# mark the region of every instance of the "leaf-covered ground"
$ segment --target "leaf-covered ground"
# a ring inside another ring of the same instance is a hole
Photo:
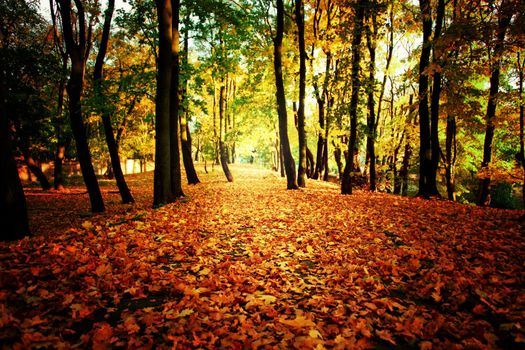
[[[188,198],[157,210],[148,209],[151,202],[151,174],[130,177],[130,184],[138,201],[135,205],[120,205],[112,186],[103,187],[109,212],[87,218],[87,195],[77,188],[66,194],[27,191],[34,238],[0,245],[0,342],[2,349],[49,348],[152,348],[253,349],[288,348],[345,349],[524,348],[525,307],[524,276],[525,247],[524,224],[515,220],[522,212],[487,209],[435,200],[408,199],[384,194],[357,191],[353,196],[341,196],[335,184],[307,181],[308,189],[286,192],[284,181],[273,173],[234,166],[235,183],[227,183],[218,168],[211,175],[201,175],[202,184],[184,187]]]

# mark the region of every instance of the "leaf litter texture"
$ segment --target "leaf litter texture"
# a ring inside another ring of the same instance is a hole
[[[515,220],[519,212],[461,205],[445,201],[416,199],[359,191],[351,196],[340,195],[337,185],[309,180],[306,189],[287,192],[284,181],[271,172],[236,166],[236,183],[226,183],[219,171],[203,176],[203,183],[183,188],[188,197],[156,210],[148,209],[151,202],[151,173],[131,178],[137,204],[122,206],[108,188],[104,195],[110,203],[108,213],[91,217],[81,216],[86,196],[57,199],[54,210],[62,212],[60,221],[44,210],[32,210],[32,226],[38,226],[41,234],[13,243],[0,243],[0,343],[3,349],[91,347],[95,349],[134,348],[270,349],[275,348],[320,349],[413,348],[418,349],[462,348],[469,349],[521,348],[524,344],[524,225]],[[29,209],[42,207],[62,195],[58,193],[46,196],[28,194]]]

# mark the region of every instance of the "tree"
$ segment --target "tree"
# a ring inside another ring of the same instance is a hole
[[[489,167],[492,157],[492,147],[494,135],[497,101],[497,96],[499,91],[501,62],[504,51],[504,42],[507,30],[511,22],[513,14],[513,4],[509,1],[503,0],[497,12],[497,25],[494,31],[495,40],[493,49],[489,46],[489,52],[492,56],[490,68],[491,72],[489,94],[486,115],[486,126],[484,143],[483,148],[483,159],[481,165],[481,171],[484,172],[483,176],[480,180],[480,185],[478,201],[478,205],[487,205],[489,194],[489,189],[491,178],[489,172]]]
[[[174,201],[171,184],[170,125],[170,106],[172,71],[172,9],[171,0],[156,0],[159,33],[158,48],[157,79],[156,105],[155,128],[155,159],[154,182],[154,193],[153,206],[158,207]]]
[[[124,175],[122,171],[118,149],[113,130],[109,108],[106,105],[106,108],[103,107],[101,116],[103,123],[106,141],[110,155],[111,165],[120,195],[123,203],[132,203],[134,200],[125,180]],[[93,77],[96,94],[100,103],[107,103],[103,90],[103,67],[110,35],[111,22],[114,10],[115,0],[109,0],[107,8],[105,12],[105,17],[100,45],[94,68]]]
[[[8,82],[12,80],[13,69],[9,69],[10,57],[9,53],[13,50],[13,39],[24,41],[23,33],[18,32],[21,18],[32,19],[36,16],[36,10],[25,3],[15,1],[0,4],[0,30],[1,34],[0,41],[0,52],[2,56],[0,63],[0,241],[10,241],[20,239],[29,234],[29,230],[26,201],[21,182],[19,177],[17,164],[14,158],[11,142],[10,121],[8,115]]]
[[[75,15],[72,12],[72,5],[71,0],[56,0],[60,14],[62,25],[62,32],[67,53],[70,57],[71,67],[67,88],[69,100],[69,113],[72,130],[76,144],[77,154],[81,169],[83,178],[89,195],[92,212],[103,212],[105,209],[104,204],[96,176],[94,171],[87,139],[87,135],[83,120],[81,98],[83,90],[85,69],[91,47],[92,31],[92,27],[95,19],[92,15],[88,24],[85,9],[81,0],[74,0],[76,11]]]
[[[299,104],[297,114],[297,125],[299,141],[299,163],[297,181],[299,187],[305,187],[306,185],[305,180],[307,160],[307,148],[305,126],[305,101],[306,79],[306,54],[305,39],[304,16],[304,6],[302,0],[295,0],[295,17],[298,33],[298,40],[300,63],[299,80]]]
[[[184,51],[183,62],[183,86],[182,101],[183,109],[180,114],[181,143],[183,159],[188,184],[196,184],[200,182],[194,166],[193,159],[191,152],[192,149],[190,129],[188,124],[189,108],[188,88],[189,72],[190,67],[188,58],[189,54],[189,30],[188,26],[189,22],[189,10],[188,10],[185,18],[186,26],[184,33]]]
[[[283,0],[276,0],[277,10],[276,18],[277,24],[274,40],[274,67],[276,90],[276,94],[279,124],[279,132],[282,151],[284,161],[284,165],[287,181],[287,189],[297,189],[298,187],[296,178],[295,165],[293,157],[291,153],[288,135],[286,101],[282,71],[282,44],[284,32],[284,5]]]
[[[351,99],[349,108],[350,120],[350,137],[348,143],[348,149],[346,157],[346,162],[341,182],[341,194],[352,194],[352,174],[354,170],[354,150],[356,149],[357,133],[357,121],[359,92],[361,85],[360,77],[359,76],[361,56],[361,42],[363,31],[365,4],[358,2],[354,4],[355,10],[352,44],[352,56],[351,79]]]
[[[171,4],[173,13],[172,22],[171,62],[172,66],[171,75],[169,120],[170,144],[170,171],[171,193],[174,199],[184,196],[182,189],[179,142],[179,125],[181,110],[180,106],[181,98],[179,89],[180,85],[180,35],[179,30],[180,0],[172,0]]]
[[[430,62],[432,26],[432,12],[430,0],[420,0],[419,2],[423,33],[423,38],[419,66],[419,102],[418,106],[420,135],[419,156],[420,161],[419,172],[419,190],[418,195],[424,197],[429,197],[438,194],[435,178],[435,174],[432,170],[431,126],[428,101],[429,79],[428,69]]]

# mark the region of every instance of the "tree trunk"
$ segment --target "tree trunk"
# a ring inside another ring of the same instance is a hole
[[[423,41],[420,59],[419,70],[419,106],[418,110],[419,114],[420,143],[419,152],[420,165],[419,174],[419,190],[418,195],[426,198],[431,195],[429,179],[431,175],[431,146],[430,123],[430,119],[428,103],[428,96],[429,78],[426,71],[430,60],[431,46],[430,37],[432,33],[432,26],[431,7],[430,0],[419,0],[423,27]]]
[[[431,167],[429,168],[428,185],[429,195],[440,197],[440,194],[437,188],[437,174],[439,166],[440,153],[439,138],[439,131],[438,127],[439,119],[439,107],[441,91],[441,74],[438,69],[434,74],[433,79],[431,99],[431,125],[430,129],[431,147]],[[441,35],[444,18],[445,8],[445,0],[439,0],[438,2],[435,28],[433,38],[433,58],[432,60],[434,65],[442,64],[441,60],[438,56],[439,52],[436,52],[436,42]]]
[[[25,163],[28,168],[36,177],[42,188],[42,190],[47,191],[51,188],[51,186],[46,176],[42,170],[40,162],[38,162],[33,158],[29,149],[24,145],[23,154]]]
[[[159,207],[173,201],[173,196],[171,191],[170,156],[170,92],[172,72],[172,53],[171,49],[172,39],[172,23],[171,0],[156,0],[156,4],[158,16],[159,40],[157,78],[155,131],[155,159],[154,182],[154,194],[153,207]]]
[[[220,160],[223,171],[228,181],[229,182],[233,182],[233,177],[229,169],[228,164],[228,156],[227,151],[222,138],[224,117],[225,111],[225,86],[223,81],[220,88],[219,103],[219,140]]]
[[[305,177],[307,169],[307,148],[305,126],[305,100],[306,78],[306,52],[304,26],[304,8],[302,0],[295,0],[295,17],[298,33],[298,41],[300,62],[299,79],[299,104],[297,114],[297,122],[299,145],[299,161],[297,181],[299,187],[306,187]]]
[[[179,142],[179,115],[181,114],[180,105],[181,98],[179,89],[180,85],[179,81],[180,71],[180,43],[179,26],[180,0],[171,0],[172,12],[172,25],[171,60],[172,68],[171,75],[170,98],[169,124],[170,142],[170,171],[171,193],[173,200],[184,196],[182,188]]]
[[[455,201],[455,190],[454,171],[454,167],[456,156],[456,121],[455,117],[449,115],[447,119],[446,131],[446,135],[445,166],[445,174],[447,191],[447,195],[449,200]]]
[[[66,150],[70,143],[70,137],[64,137],[61,132],[60,120],[62,116],[64,98],[65,88],[65,80],[61,79],[59,86],[58,94],[57,109],[57,113],[55,127],[57,140],[54,163],[54,189],[60,191],[64,189],[63,163],[65,156]],[[68,70],[67,69],[67,65],[65,65],[64,71]]]
[[[67,90],[69,98],[69,110],[71,126],[76,145],[77,155],[81,169],[83,178],[89,195],[92,212],[103,212],[105,208],[103,200],[93,166],[90,151],[88,145],[86,129],[82,119],[81,98],[83,87],[85,68],[86,61],[90,50],[91,41],[91,26],[86,30],[86,22],[84,9],[81,5],[81,2],[74,2],[77,8],[77,12],[75,16],[78,22],[79,31],[76,36],[73,34],[74,20],[71,15],[72,9],[70,0],[59,0],[64,40],[66,45],[66,50],[71,60],[71,68],[69,80],[67,84]]]
[[[123,203],[133,203],[134,200],[125,180],[121,165],[118,149],[113,130],[110,113],[107,108],[103,108],[101,119],[103,123],[106,142],[110,156],[110,167],[108,167],[108,173],[114,176]],[[108,0],[108,8],[106,9],[101,42],[98,54],[96,59],[93,76],[96,93],[101,101],[107,102],[104,95],[102,83],[103,83],[103,66],[109,40],[112,16],[114,11],[115,0]]]
[[[357,133],[357,109],[360,86],[361,84],[359,76],[359,68],[361,57],[361,48],[360,48],[363,29],[364,11],[365,4],[357,3],[356,8],[355,20],[353,33],[352,46],[352,70],[351,75],[352,91],[349,111],[350,113],[350,137],[348,145],[348,151],[346,159],[346,162],[341,183],[341,194],[352,194],[352,173],[354,169],[354,151],[356,147]]]
[[[276,82],[276,96],[278,108],[279,126],[279,132],[287,181],[287,189],[296,189],[298,188],[295,169],[295,163],[291,152],[288,135],[286,101],[283,78],[282,75],[282,43],[284,31],[284,7],[283,0],[277,0],[277,24],[276,35],[274,39],[274,70]]]
[[[5,80],[3,64],[0,59],[0,241],[11,241],[20,239],[30,234],[28,220],[26,200],[21,182],[19,177],[17,164],[13,156],[10,139],[9,130],[9,124],[7,114],[7,106],[5,105],[7,90],[4,84]]]
[[[196,171],[194,165],[191,150],[192,150],[191,143],[191,137],[188,122],[189,107],[187,99],[188,83],[188,78],[186,73],[185,75],[183,86],[182,104],[183,108],[180,115],[181,140],[182,156],[188,184],[196,184],[200,182]],[[183,68],[186,71],[188,67],[189,42],[187,28],[184,34],[184,45]],[[185,18],[188,22],[189,17]]]
[[[480,181],[480,188],[478,200],[478,205],[486,205],[489,201],[490,184],[491,178],[489,172],[489,166],[491,162],[492,150],[492,143],[494,135],[497,100],[497,96],[499,88],[501,57],[504,49],[504,39],[511,20],[513,11],[509,11],[512,6],[504,1],[501,5],[499,14],[497,31],[493,57],[494,61],[491,70],[490,85],[488,102],[486,116],[486,127],[483,152],[483,159],[481,164],[481,168],[485,173]]]
[[[408,135],[405,143],[404,152],[402,163],[402,166],[400,170],[399,175],[401,178],[401,195],[403,196],[407,196],[408,194],[408,176],[409,164],[411,153],[411,149],[409,140]]]
[[[375,149],[375,127],[376,123],[375,118],[375,103],[374,99],[375,85],[375,77],[376,69],[375,65],[376,49],[376,16],[374,11],[372,8],[372,17],[369,19],[372,23],[372,29],[369,24],[366,34],[367,44],[369,55],[369,67],[368,96],[367,105],[368,109],[367,128],[367,140],[366,144],[367,154],[366,158],[369,163],[369,175],[370,191],[376,191],[376,167],[375,160],[376,162]]]
[[[522,63],[520,56],[520,51],[518,51],[517,56],[517,63],[519,82],[519,101],[520,129],[519,133],[520,141],[520,150],[521,162],[523,169],[523,181],[522,192],[523,204],[525,208],[525,138],[524,134],[525,120],[525,115],[524,111],[525,107],[523,101],[524,96],[523,95],[524,71],[525,63],[525,59]]]

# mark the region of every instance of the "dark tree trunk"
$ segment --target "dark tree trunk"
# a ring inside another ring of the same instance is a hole
[[[62,115],[64,98],[65,88],[65,81],[61,79],[59,86],[58,94],[56,123],[55,126],[57,140],[54,163],[54,189],[60,191],[64,189],[63,163],[65,156],[66,149],[69,147],[71,141],[69,136],[65,137],[61,131],[61,119]],[[64,70],[68,69],[66,64],[66,66]]]
[[[5,104],[6,98],[7,90],[4,84],[5,80],[3,63],[0,60],[0,241],[11,241],[20,239],[30,234],[28,220],[26,200],[21,182],[19,177],[17,164],[13,156],[9,132],[9,126],[7,114],[7,108]]]
[[[523,203],[525,207],[525,138],[524,134],[525,122],[525,115],[524,111],[525,107],[523,101],[523,92],[524,74],[525,60],[521,62],[520,51],[518,51],[517,56],[517,63],[519,82],[519,101],[520,129],[519,133],[520,141],[520,158],[523,169],[524,176],[523,181],[522,191]]]
[[[228,181],[229,182],[233,182],[233,177],[229,169],[228,164],[228,154],[222,138],[224,117],[225,111],[225,87],[224,80],[220,87],[219,106],[219,140],[220,160],[223,171]]]
[[[121,165],[118,149],[113,130],[110,113],[106,107],[102,112],[102,119],[106,142],[110,156],[110,167],[108,167],[108,174],[114,176],[123,203],[133,203],[134,200],[125,180]],[[109,40],[112,16],[114,11],[115,0],[108,0],[108,7],[105,12],[105,17],[99,51],[96,59],[93,76],[95,85],[95,89],[100,101],[105,101],[102,83],[103,83],[103,66]]]
[[[297,181],[299,187],[305,187],[306,185],[305,177],[307,169],[307,148],[305,126],[305,100],[306,78],[306,52],[304,26],[304,9],[302,0],[295,0],[295,17],[298,33],[298,41],[300,62],[299,79],[299,104],[297,114],[297,122],[299,145],[299,163]]]
[[[367,140],[366,145],[367,155],[366,159],[369,163],[369,182],[371,191],[376,191],[376,167],[375,160],[376,162],[375,149],[375,127],[376,123],[375,118],[375,103],[374,99],[375,85],[375,77],[376,69],[375,65],[376,49],[376,20],[375,9],[372,9],[372,17],[369,19],[372,23],[372,28],[370,28],[370,24],[366,33],[367,45],[369,53],[369,63],[368,96],[367,105],[368,109],[367,126]]]
[[[296,178],[295,163],[291,152],[288,135],[286,101],[283,78],[282,75],[282,43],[284,31],[284,7],[283,0],[277,0],[277,24],[276,35],[274,39],[274,70],[276,81],[276,96],[278,108],[279,124],[279,131],[284,165],[287,181],[287,189],[297,189],[298,187]]]
[[[433,79],[431,99],[431,124],[430,128],[431,148],[431,167],[429,168],[428,181],[428,190],[430,195],[440,197],[440,194],[437,188],[437,175],[439,164],[440,155],[439,134],[438,124],[439,122],[439,107],[441,91],[441,74],[438,69],[434,74]],[[436,50],[436,42],[441,35],[442,28],[445,10],[445,0],[439,0],[438,3],[435,28],[433,38],[433,64],[437,65],[442,63],[440,58],[438,57],[439,53]]]
[[[359,68],[361,57],[361,42],[363,29],[364,11],[365,4],[361,3],[356,3],[356,10],[353,34],[352,45],[352,65],[351,80],[352,88],[350,106],[349,110],[350,114],[350,137],[348,145],[348,153],[346,158],[346,162],[341,183],[341,194],[352,194],[352,173],[354,169],[354,151],[356,147],[357,133],[357,109],[359,93],[361,84],[359,74]]]
[[[456,119],[452,116],[448,116],[447,120],[446,129],[446,137],[445,164],[445,173],[447,192],[448,199],[454,201],[455,199],[455,186],[454,173],[453,169],[455,164],[456,154]]]
[[[343,169],[342,160],[341,149],[338,147],[337,146],[334,150],[334,156],[338,169],[338,173],[339,179],[342,179]]]
[[[196,184],[200,182],[196,171],[194,165],[191,150],[192,152],[191,137],[188,123],[189,105],[188,107],[189,101],[187,101],[188,81],[188,74],[184,74],[184,80],[182,100],[183,109],[180,116],[181,138],[182,156],[188,184]],[[189,41],[187,28],[184,33],[184,44],[183,67],[184,71],[188,69]],[[186,22],[189,22],[189,11],[186,17]]]
[[[159,52],[158,56],[156,106],[155,133],[155,159],[154,182],[154,194],[153,207],[159,207],[173,201],[173,197],[171,189],[170,158],[170,94],[172,71],[172,53],[171,49],[172,39],[172,23],[171,0],[156,0],[156,4],[158,17],[159,35]]]
[[[64,189],[63,163],[64,161],[66,151],[70,144],[71,140],[69,137],[64,140],[57,143],[54,164],[54,186],[55,190],[59,190],[60,191]]]
[[[78,22],[78,32],[76,37],[73,28],[75,25],[72,17],[71,0],[58,0],[62,22],[63,33],[66,49],[71,61],[71,70],[67,88],[69,99],[69,112],[72,132],[75,140],[78,160],[80,164],[83,178],[89,195],[92,212],[103,212],[105,208],[103,200],[93,166],[90,151],[88,146],[86,129],[82,119],[81,98],[83,87],[85,68],[86,61],[90,50],[91,42],[91,26],[86,29],[86,21],[84,9],[80,1],[75,1],[77,12],[75,17]]]
[[[170,171],[171,193],[173,200],[184,196],[182,187],[179,141],[179,115],[181,114],[180,105],[181,98],[179,89],[180,87],[179,79],[180,73],[180,43],[179,26],[180,0],[171,0],[172,12],[172,25],[171,60],[172,68],[171,75],[170,98],[169,123],[170,143]]]
[[[419,174],[419,190],[418,195],[427,198],[432,194],[430,187],[429,178],[431,175],[431,151],[430,119],[428,103],[428,96],[429,78],[426,71],[430,61],[431,46],[430,37],[432,33],[432,26],[431,7],[430,0],[419,0],[423,26],[423,41],[420,59],[419,70],[419,106],[418,110],[419,114],[420,143],[419,152],[420,165]]]
[[[311,178],[314,172],[315,163],[313,154],[311,150],[307,147],[306,149],[307,161],[307,171],[306,175],[310,178]]]
[[[284,162],[284,158],[282,150],[282,146],[279,142],[280,153],[279,151],[279,162],[280,174],[283,179],[286,175],[285,176]]]
[[[36,177],[41,186],[44,191],[51,189],[51,186],[46,176],[42,170],[40,162],[36,161],[32,156],[30,150],[24,146],[23,153],[25,163],[28,168]]]
[[[407,196],[408,194],[408,177],[409,163],[411,154],[411,150],[410,143],[408,137],[407,138],[405,143],[404,152],[402,163],[402,166],[400,170],[399,175],[401,178],[401,188],[402,186],[401,192],[402,196]]]
[[[490,86],[486,117],[486,127],[483,152],[483,159],[481,164],[481,168],[485,173],[480,181],[480,188],[478,200],[478,205],[486,205],[489,201],[490,186],[491,178],[489,172],[489,166],[491,162],[492,150],[492,143],[494,135],[497,100],[497,96],[499,88],[501,57],[504,49],[504,39],[512,17],[513,12],[511,8],[512,4],[503,1],[499,10],[499,14],[495,45],[493,53],[494,61],[491,68]]]
[[[195,168],[191,154],[191,141],[190,128],[188,124],[188,103],[187,99],[188,87],[188,79],[185,73],[183,95],[182,94],[183,104],[183,112],[180,116],[181,143],[182,149],[182,160],[184,163],[184,168],[186,171],[186,177],[188,180],[188,184],[192,185],[197,184],[200,182]],[[189,48],[188,29],[184,33],[184,44],[183,69],[187,69],[188,65],[188,56]]]

